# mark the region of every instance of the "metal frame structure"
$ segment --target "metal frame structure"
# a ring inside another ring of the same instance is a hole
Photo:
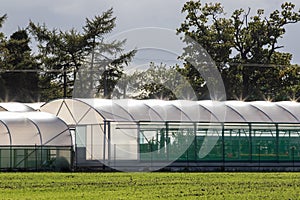
[[[22,111],[14,112],[2,111],[0,114],[0,170],[48,170],[62,168],[67,169],[72,167],[72,156],[73,147],[71,134],[68,126],[60,119],[55,116],[48,113],[38,112],[20,112]]]
[[[78,166],[106,165],[110,166],[125,165],[136,165],[143,163],[154,165],[158,162],[165,162],[175,166],[180,164],[199,167],[212,165],[224,167],[236,165],[241,166],[262,166],[266,165],[275,166],[300,166],[300,104],[296,102],[271,102],[259,101],[253,102],[231,101],[219,102],[207,100],[201,101],[175,100],[177,101],[119,99],[114,100],[104,99],[59,99],[47,103],[40,107],[42,111],[51,113],[59,117],[74,129],[76,153],[76,162]]]

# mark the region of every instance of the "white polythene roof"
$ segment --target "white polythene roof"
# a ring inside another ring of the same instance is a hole
[[[67,124],[96,123],[100,119],[108,121],[123,121],[136,122],[147,121],[164,122],[168,121],[181,122],[237,122],[290,123],[300,123],[300,104],[295,102],[276,102],[256,101],[252,102],[234,101],[225,101],[221,102],[208,100],[200,101],[179,100],[167,101],[154,99],[146,100],[120,99],[110,100],[112,99],[83,99],[78,98],[74,99],[58,99],[47,103],[41,107],[41,111],[49,112],[61,117]]]
[[[1,102],[0,105],[0,111],[4,111],[17,112],[28,112],[33,111],[35,110],[31,107],[23,103],[15,102]]]
[[[14,145],[12,146],[21,145],[30,146],[35,145],[42,146],[40,145],[49,146],[71,146],[72,142],[71,135],[67,125],[63,121],[57,117],[51,114],[42,112],[10,112],[4,111],[0,113],[0,145]]]

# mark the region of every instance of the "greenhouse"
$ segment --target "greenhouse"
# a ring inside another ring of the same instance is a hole
[[[41,107],[41,111],[52,113],[66,122],[73,133],[76,152],[75,159],[75,166],[82,166],[103,165],[118,169],[123,169],[132,167],[157,169],[163,166],[206,167],[218,167],[222,168],[233,167],[295,167],[300,166],[300,104],[296,102],[276,102],[258,101],[254,102],[232,101],[226,101],[222,102],[206,100],[200,101],[176,100],[174,101],[118,99],[114,100],[104,99],[59,99],[46,103]]]
[[[17,112],[28,112],[36,110],[30,106],[27,105],[22,103],[16,102],[1,102],[0,105],[0,111],[4,111]]]
[[[72,160],[72,138],[68,126],[60,119],[55,116],[48,113],[38,112],[14,112],[2,111],[0,114],[0,170],[58,170],[71,168]]]

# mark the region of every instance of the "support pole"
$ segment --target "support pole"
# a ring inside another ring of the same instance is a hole
[[[197,161],[197,123],[193,123],[194,135],[194,157],[195,155],[194,160]]]
[[[252,163],[252,152],[253,154],[252,149],[252,127],[251,123],[248,124],[249,128],[249,148],[250,160]]]
[[[137,160],[141,160],[141,156],[140,145],[141,140],[140,142],[140,124],[141,123],[137,122]]]
[[[93,161],[94,157],[94,150],[93,135],[93,125],[90,125],[91,129],[90,141],[92,142],[90,142],[91,146],[91,158]]]
[[[168,162],[169,158],[169,144],[168,146],[169,142],[169,134],[168,136],[169,129],[169,125],[167,121],[165,124],[166,128],[165,139],[165,144],[167,159]]]
[[[276,129],[276,161],[279,162],[279,130],[277,122],[275,125]]]
[[[225,137],[224,132],[225,134],[224,127],[224,123],[221,123],[222,129],[222,156],[223,170],[222,171],[226,170],[225,169]]]
[[[103,165],[105,163],[106,155],[106,121],[104,121],[104,126],[103,141]]]
[[[111,135],[110,122],[107,122],[107,127],[108,141],[108,163],[110,163],[111,159]]]

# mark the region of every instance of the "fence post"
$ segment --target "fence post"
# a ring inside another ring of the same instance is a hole
[[[168,142],[169,138],[169,126],[168,122],[165,123],[166,131],[165,135],[165,139],[164,143],[165,141],[165,146],[167,155],[166,156],[167,161],[169,161],[169,140]]]
[[[249,150],[250,158],[250,162],[252,162],[252,152],[253,154],[252,145],[253,145],[252,142],[252,128],[251,123],[248,124],[249,128]]]
[[[10,146],[10,169],[14,168],[13,167],[13,149],[11,144]]]
[[[259,170],[260,168],[260,163],[261,151],[261,147],[259,143]]]
[[[225,130],[224,123],[221,123],[222,127],[222,162],[223,166],[222,167],[222,171],[225,171],[225,132],[224,128]]]
[[[276,130],[276,159],[278,163],[279,161],[279,133],[278,124],[275,124]]]
[[[36,172],[38,169],[37,165],[38,167],[38,160],[37,156],[38,158],[37,153],[37,148],[36,143],[34,149],[35,147],[35,159],[36,163],[35,161],[36,167],[35,165],[36,170],[35,168]]]
[[[106,128],[106,124],[107,126],[105,119],[104,122],[104,126],[103,141],[103,170],[105,170],[105,166],[106,162],[105,164],[106,154],[105,156],[106,152],[106,130],[107,132]]]
[[[116,167],[116,144],[114,144],[114,167]]]
[[[293,166],[293,170],[294,172],[294,167],[295,157],[294,152],[295,154],[295,147],[293,145],[292,150],[292,160]]]
[[[195,161],[199,160],[197,158],[197,124],[195,123],[193,123],[194,127],[194,151]]]

